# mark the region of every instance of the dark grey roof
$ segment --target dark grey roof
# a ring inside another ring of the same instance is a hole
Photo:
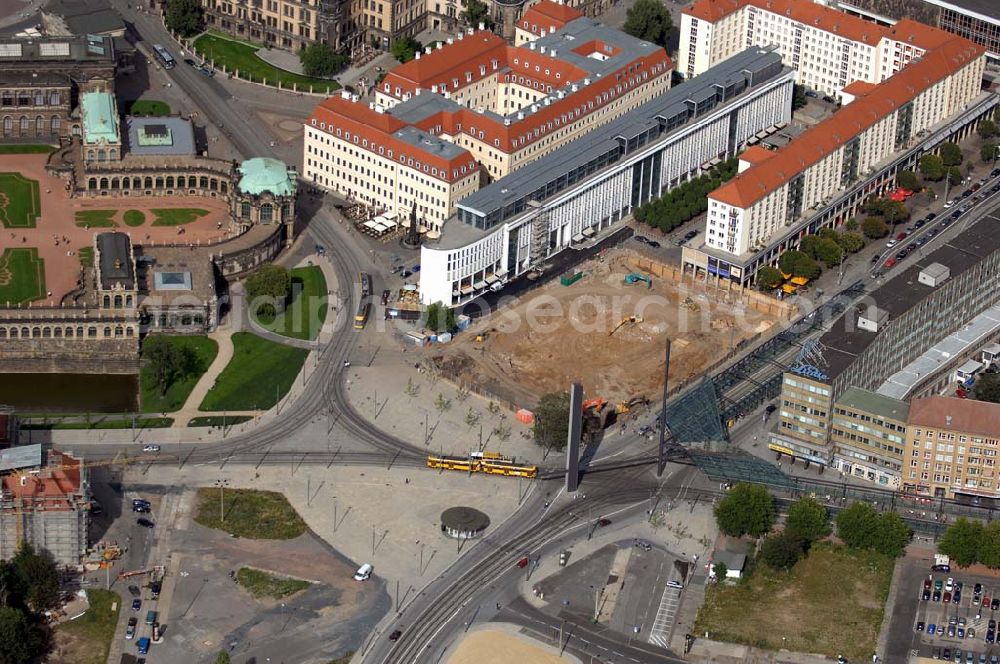
[[[48,14],[58,16],[63,18],[69,31],[76,35],[100,34],[121,31],[125,29],[124,21],[106,0],[50,0],[43,11]]]
[[[138,155],[195,155],[196,151],[192,125],[190,121],[179,117],[138,117],[128,116],[126,120],[128,139],[128,153]],[[140,145],[139,132],[140,128],[145,128],[148,135],[150,131],[157,132],[161,129],[169,133],[172,143],[164,145]]]
[[[467,154],[466,150],[455,144],[412,126],[407,126],[393,133],[394,137],[418,148],[422,151],[449,160]]]
[[[489,223],[490,227],[523,211],[525,199],[543,201],[559,192],[559,188],[549,191],[546,186],[582,167],[587,168],[587,176],[611,165],[626,155],[621,144],[654,133],[652,140],[661,140],[684,126],[687,122],[744,92],[779,75],[783,70],[780,54],[771,49],[752,47],[715,66],[690,81],[674,87],[648,102],[606,124],[600,126],[558,149],[514,171],[508,175],[461,200],[457,207],[473,211],[483,216],[500,213],[500,219]],[[592,171],[588,166],[596,160],[604,165]],[[700,100],[703,105],[696,112],[695,107]],[[563,190],[575,182],[563,184]]]
[[[837,404],[846,407],[905,423],[908,417],[909,403],[874,392],[850,386],[837,400]]]
[[[99,271],[100,285],[103,290],[107,290],[117,285],[127,290],[133,290],[135,283],[131,255],[131,248],[129,236],[123,233],[112,233],[100,233],[96,238],[97,248],[100,256]]]
[[[112,37],[90,35],[37,38],[4,38],[0,43],[0,63],[32,61],[45,62],[104,62],[113,63],[115,59],[114,43]]]
[[[946,284],[977,264],[1000,247],[1000,234],[994,229],[998,219],[990,217],[972,226],[925,257],[917,259],[907,268],[872,293],[869,300],[889,315],[887,326],[892,326],[898,318],[920,303],[936,289],[918,282],[918,276],[924,268],[934,263],[939,263],[949,268],[951,276]],[[878,334],[856,328],[858,313],[855,309],[848,309],[821,338],[823,357],[827,364],[825,372],[831,382],[851,365],[857,358],[875,339]],[[962,320],[938,319],[933,322],[941,329],[932,341],[943,338],[966,322]]]
[[[44,86],[69,86],[71,83],[69,75],[52,72],[31,72],[4,70],[0,70],[0,85],[27,86],[39,85]]]
[[[649,56],[662,48],[654,44],[638,39],[622,31],[597,23],[592,18],[581,17],[566,24],[555,32],[530,42],[523,47],[539,50],[544,47],[548,51],[555,49],[557,58],[568,62],[597,77],[617,71],[627,64],[641,57]],[[573,50],[591,41],[598,41],[619,49],[618,53],[609,56],[604,60],[592,58],[587,54],[578,53]]]
[[[1000,4],[995,0],[923,0],[935,6],[945,7],[949,6],[973,12],[993,18],[1000,22]]]
[[[42,460],[42,448],[41,444],[28,445],[8,448],[0,451],[0,471],[6,471],[14,469],[27,468],[36,468],[41,466]]]
[[[476,509],[469,507],[459,506],[446,509],[441,515],[441,521],[442,527],[455,531],[470,532],[478,532],[483,530],[489,525],[490,521],[489,517],[484,513]]]

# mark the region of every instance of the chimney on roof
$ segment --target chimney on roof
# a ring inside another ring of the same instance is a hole
[[[580,89],[576,83],[573,83],[571,86],[571,91],[575,93],[576,92]]]
[[[345,89],[343,89],[341,95],[342,99],[347,99],[348,101],[351,97],[349,90]]]
[[[351,96],[351,100],[356,103],[359,101],[359,95],[355,94]]]
[[[547,97],[544,98],[543,101],[544,106],[549,106],[551,103],[551,98],[547,96]]]
[[[524,118],[525,117],[523,112],[521,111],[520,110],[517,114],[517,119],[519,120],[523,120]]]
[[[503,121],[504,125],[509,127],[511,125],[511,121],[510,119],[505,117]]]
[[[545,29],[541,29],[540,33],[540,37],[544,38],[546,35],[546,31]]]
[[[465,33],[459,33],[458,36],[458,40],[461,41],[464,39]]]
[[[439,50],[443,49],[444,45],[444,43],[438,40],[437,45],[437,49]],[[449,44],[453,42],[454,41],[450,38],[447,40]]]
[[[438,92],[438,86],[436,85],[432,85],[431,87],[431,91],[434,95],[435,94]]]
[[[539,50],[540,54],[544,55],[546,53],[546,49],[545,45],[540,45]]]
[[[424,51],[426,54],[430,54],[432,51],[432,47],[429,45],[424,47]]]
[[[474,34],[474,29],[470,27],[467,30],[467,34],[471,35]]]
[[[419,96],[421,94],[422,90],[422,88],[418,87],[415,90],[415,95]]]
[[[420,60],[422,54],[419,50],[414,53],[415,60]]]
[[[529,48],[531,51],[535,51],[536,49],[536,42],[533,41],[529,43]]]
[[[533,104],[532,103],[531,108],[532,113],[537,113],[539,109],[539,107],[537,104]]]
[[[588,77],[583,80],[584,86],[589,86],[591,83],[591,79]]]
[[[952,422],[952,416],[946,414],[945,419],[945,423],[946,427],[950,427]]]
[[[478,29],[481,31],[485,30],[485,23],[481,21],[478,24]]]
[[[449,37],[447,40],[447,44],[452,45],[450,44],[454,44],[454,38]],[[439,49],[440,47],[440,42],[439,44]]]
[[[549,32],[551,33],[555,33],[556,31],[556,26],[552,25],[550,25],[550,29]]]

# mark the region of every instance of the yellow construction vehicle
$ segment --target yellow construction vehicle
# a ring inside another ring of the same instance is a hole
[[[648,405],[649,401],[644,395],[634,395],[627,400],[618,404],[616,410],[617,414],[624,414],[628,413],[637,406],[643,406]]]
[[[619,329],[626,325],[640,324],[643,322],[643,318],[638,316],[633,315],[631,316],[627,316],[621,319],[609,333],[609,337],[614,335]]]

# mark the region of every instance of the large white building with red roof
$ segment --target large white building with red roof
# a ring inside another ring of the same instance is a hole
[[[882,177],[831,215],[824,212],[832,200],[871,174],[884,170],[887,161],[910,149],[929,133],[957,131],[943,124],[964,112],[981,93],[986,49],[970,41],[938,29],[902,20],[885,33],[895,42],[921,49],[912,60],[891,61],[898,69],[875,84],[864,81],[840,85],[843,107],[774,152],[756,146],[742,155],[740,174],[709,194],[704,246],[683,249],[682,267],[697,274],[710,274],[748,285],[761,265],[776,262],[781,252],[797,246],[801,237],[824,226],[835,226],[853,214],[864,199],[887,185],[895,171],[885,171]],[[825,215],[822,221],[803,222],[818,215]],[[909,159],[914,163],[919,154],[914,152]]]
[[[889,27],[806,0],[697,0],[683,10],[676,70],[689,79],[750,45],[776,46],[787,65],[798,71],[798,83],[824,94],[835,95],[853,81],[881,82],[905,67],[910,61],[941,45],[954,35],[907,19]]]
[[[306,126],[303,174],[307,180],[393,214],[406,214],[414,205],[426,227],[435,231],[455,210],[455,203],[488,180],[497,180],[669,89],[673,64],[663,49],[564,10],[569,8],[547,0],[534,5],[525,15],[556,13],[573,19],[522,46],[512,46],[490,31],[469,31],[393,69],[376,88],[375,102],[366,104],[347,94],[318,104]]]

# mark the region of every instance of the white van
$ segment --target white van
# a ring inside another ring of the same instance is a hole
[[[354,576],[354,580],[359,581],[363,581],[368,579],[371,575],[373,571],[373,565],[365,563],[357,571]]]

